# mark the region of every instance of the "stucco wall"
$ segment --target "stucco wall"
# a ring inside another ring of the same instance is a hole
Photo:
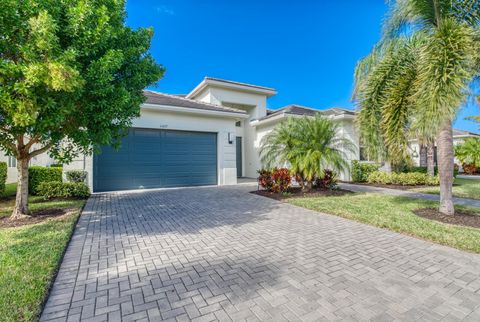
[[[242,121],[242,131],[236,130],[237,135],[241,133],[242,138],[243,166],[243,176],[253,178],[257,177],[257,171],[260,167],[258,152],[255,143],[257,135],[256,130],[250,125],[250,121],[266,116],[266,102],[267,98],[265,95],[249,93],[228,89],[215,87],[211,86],[206,89],[197,96],[196,100],[207,102],[213,104],[222,105],[226,103],[233,103],[248,106],[246,109],[249,114],[249,118]]]
[[[191,114],[177,113],[170,111],[166,112],[142,107],[141,116],[133,120],[133,127],[161,129],[209,132],[213,132],[217,133],[217,161],[218,185],[227,185],[236,184],[237,180],[236,175],[236,160],[235,141],[228,143],[228,132],[235,134],[235,120],[231,118],[212,116],[204,116],[196,114]],[[92,190],[93,176],[93,157],[83,155],[64,167],[65,172],[71,169],[85,169],[88,173],[88,185]]]

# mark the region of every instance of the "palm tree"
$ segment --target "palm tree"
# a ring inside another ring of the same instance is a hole
[[[455,154],[457,158],[462,164],[462,165],[467,164],[471,164],[478,168],[480,165],[480,138],[467,138],[464,142],[460,144],[455,147]]]
[[[384,26],[382,38],[369,55],[358,63],[355,72],[355,88],[354,95],[360,109],[359,118],[359,128],[363,139],[372,152],[393,157],[403,157],[407,155],[408,140],[414,132],[422,138],[435,138],[438,150],[438,164],[440,180],[440,212],[453,215],[454,211],[452,195],[454,160],[452,129],[452,122],[461,106],[472,93],[473,83],[479,76],[480,64],[480,4],[478,0],[398,0],[393,1]]]
[[[318,113],[313,117],[290,118],[281,123],[262,139],[260,153],[262,163],[268,168],[283,166],[287,164],[292,172],[296,177],[303,189],[311,189],[315,178],[320,177],[327,168],[340,172],[348,169],[348,165],[346,153],[352,151],[354,146],[350,140],[343,138],[337,136],[338,132],[338,125]]]

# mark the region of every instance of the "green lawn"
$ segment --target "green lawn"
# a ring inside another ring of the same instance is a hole
[[[368,224],[406,234],[463,250],[480,253],[480,229],[470,228],[459,226],[445,224],[416,216],[412,211],[419,208],[432,207],[437,207],[438,203],[424,200],[420,200],[403,197],[399,197],[376,194],[353,194],[335,197],[296,198],[286,199],[287,202],[299,206],[318,211],[336,215]],[[480,213],[480,209],[469,209],[476,211]],[[460,207],[457,209],[466,209]]]
[[[454,183],[453,189],[453,193],[455,197],[469,198],[474,199],[480,199],[480,180],[471,179],[467,179],[457,178]],[[415,191],[427,193],[432,194],[439,194],[439,187],[427,187],[423,188],[412,189]]]
[[[13,228],[0,228],[0,321],[29,321],[36,320],[38,316],[49,285],[58,265],[84,201],[83,200],[45,201],[38,197],[29,197],[31,210],[38,210],[50,208],[70,208],[74,210],[71,214],[54,219],[49,219],[41,223]],[[9,216],[12,209],[15,192],[15,185],[7,185],[7,191],[0,199],[0,217]]]

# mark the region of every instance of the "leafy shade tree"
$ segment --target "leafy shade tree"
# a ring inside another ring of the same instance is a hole
[[[330,120],[318,114],[314,117],[290,118],[281,123],[262,139],[260,154],[262,162],[267,168],[281,167],[287,164],[292,172],[296,177],[303,189],[312,189],[314,178],[321,177],[325,169],[332,169],[339,172],[348,169],[347,153],[353,151],[354,147],[353,143],[347,139],[343,138],[337,136],[338,130],[338,126]]]
[[[467,138],[464,142],[460,144],[455,147],[455,154],[459,161],[464,165],[473,165],[478,168],[480,165],[480,138]]]
[[[391,10],[386,20],[382,38],[369,55],[358,63],[355,73],[355,90],[354,95],[360,110],[359,120],[360,132],[364,140],[373,152],[390,156],[405,156],[408,150],[408,140],[413,134],[423,139],[435,138],[438,149],[438,164],[440,180],[440,212],[450,215],[454,214],[452,191],[454,160],[452,122],[461,106],[472,93],[473,83],[479,75],[480,65],[480,3],[476,0],[398,0],[392,2]]]
[[[67,162],[78,153],[92,153],[100,144],[114,144],[131,124],[132,118],[139,115],[140,105],[144,100],[143,88],[158,81],[164,73],[163,67],[155,63],[148,51],[153,33],[151,29],[133,30],[125,26],[124,0],[106,0],[88,1],[66,0],[59,1],[47,0],[3,0],[0,12],[0,147],[9,154],[17,158],[18,180],[16,200],[12,219],[29,215],[28,202],[28,163],[35,156],[47,152],[59,161]]]

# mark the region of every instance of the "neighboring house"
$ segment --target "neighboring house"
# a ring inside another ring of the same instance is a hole
[[[416,166],[427,166],[427,154],[426,147],[422,145],[419,145],[418,140],[411,140],[409,144],[413,161]],[[480,137],[480,135],[475,133],[457,129],[453,129],[453,140],[454,145],[457,145],[463,143],[465,139],[473,137]],[[435,145],[434,150],[434,161],[437,165],[437,148]],[[461,166],[460,162],[456,158],[454,162]]]
[[[12,183],[17,181],[17,173],[18,175],[17,166],[17,161],[15,157],[10,156],[0,153],[0,162],[7,162],[7,183]],[[49,166],[55,163],[54,159],[51,158],[45,153],[32,158],[30,162],[30,166]]]

